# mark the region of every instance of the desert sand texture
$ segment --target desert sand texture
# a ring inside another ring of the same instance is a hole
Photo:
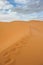
[[[25,22],[23,21],[18,21],[6,23],[1,23],[0,21],[0,65],[43,65],[43,21],[33,20]]]

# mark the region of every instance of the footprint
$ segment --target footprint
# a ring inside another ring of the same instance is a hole
[[[19,41],[15,44],[16,48],[21,48],[22,46],[21,42]]]
[[[10,58],[9,58],[6,60],[5,61],[3,65],[10,65],[14,64],[15,65],[16,61],[16,58],[15,60]]]
[[[17,55],[20,54],[22,47],[25,46],[25,44],[27,44],[28,37],[27,36],[17,41],[16,43],[14,43],[14,45],[11,46],[12,46],[6,49],[6,50],[4,50],[4,52],[3,51],[1,57],[2,58],[4,64],[1,65],[15,65],[16,62],[15,61],[16,60],[16,57]],[[8,58],[5,62],[4,59]],[[12,64],[11,61],[12,61]],[[13,61],[12,60],[13,59]],[[10,58],[9,57],[10,57]],[[14,61],[14,62],[13,62]],[[2,63],[2,62],[1,63]],[[8,64],[9,63],[9,64]]]
[[[4,64],[10,63],[11,61],[10,57],[9,59],[8,57],[4,62]]]
[[[16,60],[17,59],[13,60],[13,62],[8,65],[16,65]]]

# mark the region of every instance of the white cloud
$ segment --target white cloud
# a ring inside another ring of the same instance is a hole
[[[41,16],[37,13],[36,12],[28,15],[19,14],[16,12],[11,12],[11,13],[4,15],[6,14],[1,14],[0,17],[0,21],[8,22],[16,20],[28,20],[37,19],[42,20],[43,18],[43,16]],[[39,11],[39,13],[40,13],[40,12]],[[37,16],[37,14],[38,14],[38,15]]]
[[[9,10],[10,12],[12,7],[14,7],[5,0],[0,0],[0,13],[9,13]]]
[[[26,2],[24,6],[22,7],[17,7],[13,10],[19,13],[26,14],[32,13],[35,12],[43,11],[43,5],[42,7],[43,4],[41,4],[42,2],[42,0],[26,0]],[[18,2],[19,2],[19,0],[17,0]],[[20,0],[20,1],[20,2],[22,1]]]
[[[20,4],[23,4],[23,6],[18,5],[15,7],[6,0],[0,0],[0,21],[12,21],[12,20],[31,20],[31,19],[43,19],[43,15],[42,15],[43,13],[42,14],[40,14],[40,17],[38,13],[40,13],[41,11],[43,11],[43,1],[42,0],[14,0],[15,1],[15,3],[20,3]],[[13,0],[12,1],[13,1]]]
[[[24,4],[28,1],[26,0],[13,0],[17,3],[22,3]]]
[[[3,1],[0,1],[0,9],[3,8],[4,4]]]
[[[6,21],[4,22],[15,20],[19,18],[19,17],[16,13],[15,11],[15,13],[13,12],[9,14],[0,14],[0,21]]]

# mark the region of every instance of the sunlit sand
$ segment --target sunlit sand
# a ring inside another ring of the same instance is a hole
[[[16,22],[6,23],[0,23],[0,65],[43,65],[43,21],[37,21],[34,20],[26,22],[21,21],[20,23],[20,21]]]

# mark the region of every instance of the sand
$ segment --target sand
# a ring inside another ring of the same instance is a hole
[[[0,23],[0,65],[43,65],[43,21],[32,20],[32,21],[25,22],[21,21],[8,23]]]

